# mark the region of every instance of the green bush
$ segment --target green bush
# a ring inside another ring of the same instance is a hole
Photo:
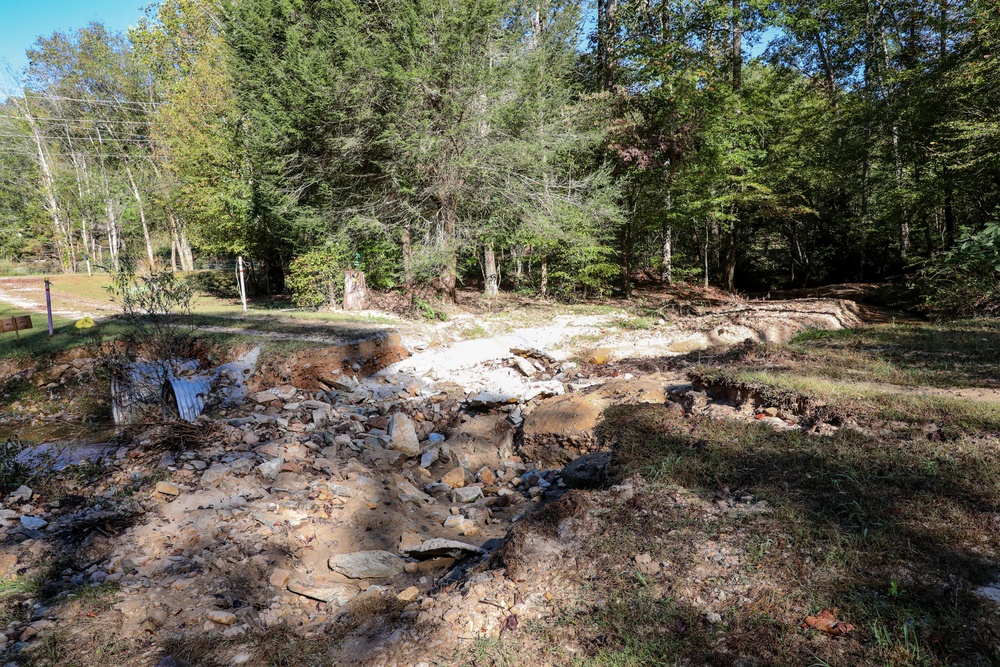
[[[285,283],[291,291],[293,300],[297,306],[316,308],[333,304],[343,296],[344,272],[350,265],[350,250],[343,244],[329,244],[321,248],[313,250],[298,256],[290,263]]]
[[[920,272],[916,286],[924,295],[923,309],[934,316],[956,318],[1000,315],[1000,221],[994,220],[978,231],[965,230],[951,249],[932,262]]]

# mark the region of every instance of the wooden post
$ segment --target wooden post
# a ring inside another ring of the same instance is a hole
[[[344,310],[350,311],[357,310],[364,310],[367,306],[367,292],[364,272],[356,270],[346,270],[345,275],[344,304]]]
[[[50,337],[54,334],[50,289],[50,281],[45,278],[45,289],[47,313],[48,325],[48,332]]]

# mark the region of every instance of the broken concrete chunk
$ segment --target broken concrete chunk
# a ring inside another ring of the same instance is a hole
[[[534,376],[536,369],[533,364],[525,358],[518,356],[514,356],[513,359],[514,363],[520,372],[525,376],[530,378]]]
[[[411,557],[422,560],[444,557],[453,558],[461,558],[469,555],[483,553],[483,550],[473,545],[454,540],[436,538],[422,542],[416,549],[409,549],[405,554]]]
[[[408,416],[403,413],[397,413],[392,416],[389,424],[388,433],[391,440],[391,446],[393,449],[411,457],[419,455],[420,451],[419,439],[412,421]]]
[[[441,479],[441,483],[444,484],[453,489],[464,487],[466,478],[464,467],[459,466],[444,474]]]
[[[165,481],[161,481],[156,483],[155,491],[163,495],[176,496],[180,495],[180,489],[175,485]]]
[[[373,550],[331,556],[328,562],[329,568],[351,579],[376,579],[392,577],[404,572],[403,560],[396,555],[385,551]]]
[[[484,391],[475,395],[468,400],[468,404],[473,407],[486,408],[492,408],[517,403],[519,399],[518,395],[513,393],[490,391]]]
[[[359,589],[350,585],[316,579],[291,579],[287,584],[287,589],[292,592],[313,599],[342,606],[346,604],[358,594]]]
[[[467,487],[453,489],[451,493],[451,498],[453,502],[460,503],[471,503],[483,497],[483,491],[481,486],[469,486]]]

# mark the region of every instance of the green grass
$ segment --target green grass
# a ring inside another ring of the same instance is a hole
[[[0,359],[9,358],[17,359],[38,358],[96,342],[103,336],[113,336],[121,333],[122,328],[114,323],[103,323],[90,329],[74,329],[74,320],[60,317],[54,317],[54,335],[50,337],[48,333],[46,315],[32,314],[33,328],[20,333],[20,340],[12,333],[0,334]],[[0,318],[24,315],[24,311],[0,302]]]
[[[1000,382],[995,370],[1000,363],[1000,321],[983,319],[941,324],[934,323],[882,325],[835,331],[809,331],[799,335],[788,346],[761,355],[760,361],[793,367],[806,360],[817,373],[835,379],[876,381],[912,386],[998,387]]]
[[[16,596],[27,596],[36,594],[40,587],[40,579],[33,577],[16,577],[14,578],[0,578],[0,600]]]
[[[579,560],[595,563],[595,572],[616,572],[636,553],[650,553],[673,564],[669,575],[644,587],[598,577],[598,594],[610,602],[592,615],[611,643],[582,664],[648,664],[653,655],[669,664],[701,658],[703,664],[727,664],[724,655],[739,654],[745,664],[810,664],[813,655],[832,665],[924,665],[985,664],[993,654],[1000,614],[995,606],[970,594],[973,588],[991,582],[998,570],[990,555],[1000,544],[1000,529],[990,512],[1000,501],[1000,457],[994,448],[982,448],[974,438],[941,443],[923,438],[887,438],[843,431],[822,439],[798,431],[778,432],[760,424],[682,418],[657,406],[618,406],[607,411],[604,433],[616,446],[620,476],[641,475],[641,492],[630,503],[610,507],[603,534]],[[663,596],[673,583],[690,582],[695,575],[703,580],[686,588],[740,590],[723,609],[723,624],[706,628],[689,594]],[[804,615],[838,606],[840,616],[859,627],[854,636],[838,643],[797,628]],[[729,545],[739,556],[739,563],[721,579],[703,578],[703,559],[693,544]],[[765,502],[764,511],[745,512],[729,500],[745,493]],[[689,505],[671,500],[680,488],[703,500]],[[723,498],[724,509],[708,511]]]

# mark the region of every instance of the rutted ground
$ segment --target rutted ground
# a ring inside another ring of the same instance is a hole
[[[772,511],[758,489],[732,486],[708,495],[679,477],[666,496],[633,466],[635,453],[616,459],[594,450],[616,444],[634,449],[621,427],[608,433],[601,420],[616,405],[644,404],[649,414],[679,425],[712,422],[807,435],[853,433],[876,438],[953,438],[946,424],[927,429],[916,419],[850,421],[835,411],[797,409],[784,393],[721,395],[702,384],[697,355],[662,348],[677,340],[664,324],[595,341],[611,317],[579,317],[448,347],[411,338],[412,357],[393,358],[404,346],[312,352],[320,357],[272,360],[255,374],[252,400],[243,407],[201,418],[195,425],[158,425],[130,430],[105,447],[100,465],[76,466],[37,479],[5,500],[2,571],[8,583],[7,655],[26,664],[230,665],[363,664],[523,664],[508,650],[561,650],[551,663],[593,658],[618,647],[622,628],[609,629],[619,590],[600,578],[643,580],[643,596],[670,602],[671,639],[719,655],[719,640],[738,609],[759,606],[762,594],[780,597],[783,581],[747,578],[767,538],[746,527],[705,537],[696,525],[751,521]],[[745,327],[753,341],[780,340],[806,328],[857,323],[851,304],[810,302],[797,324],[776,326],[772,310],[761,317],[742,308],[729,326],[716,313],[688,320],[689,331],[721,337]],[[609,563],[619,553],[605,544],[610,527],[671,516],[678,530],[628,552],[625,562]],[[22,379],[56,393],[90,386],[88,362],[80,354],[47,370],[22,371]],[[809,611],[798,598],[789,602],[781,622]],[[584,490],[603,484],[610,470],[619,483],[609,490]],[[658,356],[649,362],[631,360],[639,348]],[[602,607],[594,595],[602,590],[610,596]],[[578,632],[563,623],[582,618]]]

